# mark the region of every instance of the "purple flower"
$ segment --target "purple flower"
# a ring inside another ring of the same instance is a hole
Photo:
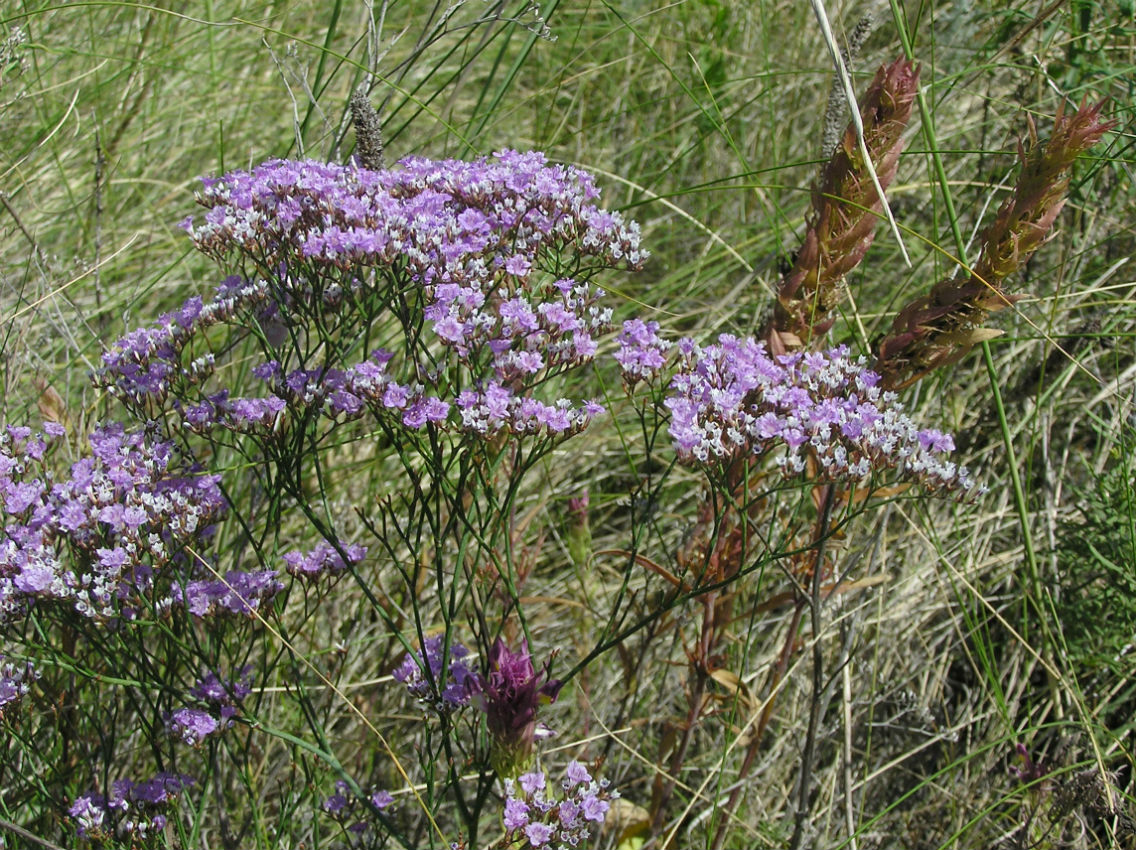
[[[197,699],[214,706],[233,706],[242,702],[251,691],[251,666],[245,666],[239,673],[237,681],[223,679],[213,672],[208,672],[196,682],[190,693]]]
[[[572,761],[560,786],[563,792],[560,798],[550,795],[546,775],[539,771],[522,775],[518,781],[504,780],[506,798],[502,817],[508,843],[526,841],[529,847],[538,847],[551,842],[554,836],[558,839],[557,846],[577,846],[589,840],[594,825],[602,824],[610,808],[610,801],[618,797],[618,792],[610,789],[606,781],[595,783],[585,767],[576,761]]]
[[[132,802],[155,806],[164,804],[173,800],[185,789],[192,786],[195,782],[194,778],[184,775],[163,772],[144,782],[133,784],[127,794],[127,798]]]
[[[355,544],[341,545],[343,552],[347,557],[346,561],[336,548],[325,542],[320,542],[314,549],[307,553],[296,551],[286,553],[281,557],[285,562],[287,571],[295,575],[306,578],[313,578],[325,573],[337,573],[346,570],[348,563],[354,565],[360,563],[366,555],[367,547]]]
[[[528,822],[529,805],[523,800],[510,797],[506,800],[503,819],[505,828],[508,830],[522,829]]]
[[[94,839],[102,834],[107,817],[106,802],[105,798],[100,795],[88,793],[77,797],[68,811],[69,816],[75,821],[78,833],[82,837]]]
[[[598,824],[603,822],[610,807],[609,803],[596,794],[590,793],[583,797],[581,804],[581,810],[585,819]]]
[[[340,814],[348,807],[349,801],[345,795],[337,792],[326,799],[323,803],[323,807],[324,811],[334,816]]]
[[[216,718],[208,712],[196,709],[184,708],[175,711],[167,717],[166,722],[167,729],[170,735],[193,747],[199,747],[205,739],[223,728]]]
[[[539,675],[535,669],[525,641],[519,651],[513,653],[499,637],[489,653],[488,671],[478,704],[487,714],[487,723],[492,742],[492,757],[494,768],[502,779],[515,776],[528,765],[532,757],[537,724],[536,717],[539,704],[554,702],[562,686],[561,681],[549,677],[551,661],[547,662]]]
[[[111,793],[105,796],[92,792],[77,797],[68,812],[75,823],[80,836],[96,841],[108,841],[117,837],[123,841],[123,846],[134,846],[137,841],[146,841],[147,837],[164,829],[168,820],[165,812],[183,790],[193,785],[195,781],[190,777],[178,774],[160,773],[147,781],[136,783],[128,779],[120,779],[112,783]]]
[[[622,330],[617,340],[619,348],[614,357],[621,367],[624,381],[630,388],[640,380],[650,380],[660,373],[665,365],[668,353],[672,346],[658,335],[659,325],[656,321],[644,322],[640,319],[624,321]]]
[[[270,381],[280,375],[281,370],[280,363],[274,359],[260,364],[252,369],[252,375],[264,381]]]
[[[0,655],[0,719],[4,718],[30,690],[32,682],[39,678],[40,674],[31,662],[15,663],[6,660]]]
[[[266,436],[280,428],[278,401],[248,398],[228,400],[198,390],[204,371],[187,367],[191,339],[215,323],[247,326],[248,315],[271,311],[276,322],[304,322],[318,310],[324,322],[344,306],[359,303],[347,296],[389,276],[368,269],[389,269],[421,289],[422,316],[433,339],[422,337],[424,345],[440,341],[444,350],[398,352],[402,363],[436,362],[436,376],[468,368],[470,380],[462,383],[481,394],[478,409],[464,413],[460,428],[485,437],[507,429],[517,435],[542,432],[566,437],[586,426],[597,410],[548,404],[544,418],[518,417],[516,401],[534,398],[536,387],[595,356],[598,337],[610,329],[611,309],[600,305],[604,293],[586,281],[544,279],[533,270],[562,267],[640,267],[646,259],[637,225],[592,204],[598,194],[591,177],[576,168],[550,165],[542,154],[504,150],[472,162],[410,158],[390,170],[372,171],[353,165],[275,160],[206,180],[198,199],[207,212],[185,227],[201,251],[219,260],[238,254],[273,282],[269,287],[228,280],[210,301],[189,301],[179,313],[121,340],[107,355],[96,379],[136,406],[164,405],[167,394],[184,400],[184,420],[193,430],[229,429]],[[445,423],[448,406],[463,389],[437,385],[440,396],[424,409],[420,400],[431,387],[413,381],[402,385],[392,377],[349,371],[345,384],[331,387],[332,375],[280,375],[277,360],[256,367],[253,375],[271,383],[291,409],[317,405],[330,417],[401,412],[402,425],[412,428]],[[314,290],[310,278],[342,279],[349,270],[351,280]],[[505,406],[492,396],[493,380],[509,391]],[[312,270],[293,276],[292,267]]]
[[[375,813],[383,811],[394,803],[394,797],[387,790],[379,790],[362,797],[355,794],[346,780],[336,780],[334,793],[325,799],[322,804],[323,810],[341,823],[350,831],[359,834],[367,830]],[[365,820],[357,820],[361,815]]]
[[[543,846],[548,843],[552,836],[554,831],[552,826],[541,823],[529,823],[523,830],[529,841],[530,846],[535,848]]]
[[[38,500],[44,489],[43,484],[37,480],[30,482],[22,482],[10,483],[6,489],[4,508],[11,515],[21,514]]]
[[[526,794],[533,795],[539,791],[543,791],[546,785],[546,775],[541,771],[536,771],[523,774],[518,778],[518,782]]]
[[[480,677],[470,666],[468,658],[469,650],[460,643],[455,642],[450,645],[450,657],[443,684],[443,635],[438,635],[425,640],[423,652],[407,653],[398,668],[393,671],[393,678],[406,686],[409,693],[424,705],[429,705],[439,714],[466,706],[482,686]],[[436,695],[438,686],[442,686],[439,699]]]
[[[1049,770],[1042,762],[1033,760],[1024,744],[1018,742],[1015,746],[1015,752],[1018,758],[1022,763],[1022,768],[1011,764],[1007,770],[1023,784],[1027,784],[1039,782],[1048,775]]]
[[[509,274],[519,278],[527,277],[532,264],[526,257],[518,254],[511,256],[505,260],[504,265],[505,271]]]
[[[65,602],[82,615],[100,621],[133,616],[138,610],[167,607],[173,573],[169,567],[188,545],[205,550],[212,527],[228,508],[215,476],[178,474],[173,464],[173,447],[141,432],[128,433],[122,425],[106,425],[90,434],[91,455],[72,464],[69,475],[58,476],[52,484],[33,478],[26,450],[41,441],[24,437],[21,443],[13,442],[12,431],[0,432],[0,500],[20,513],[7,516],[0,541],[0,622],[17,609],[34,603]]]
[[[203,618],[225,613],[242,614],[251,617],[266,602],[285,587],[274,570],[248,572],[230,571],[220,580],[210,578],[191,581],[185,584],[175,584],[173,588],[173,603],[184,605],[194,617]]]
[[[566,777],[571,786],[590,783],[592,779],[586,767],[580,762],[573,760],[568,766],[566,770]]]
[[[729,463],[741,457],[759,456],[782,448],[776,462],[788,476],[803,473],[810,458],[821,479],[867,482],[871,477],[890,470],[933,489],[979,492],[966,469],[940,457],[954,448],[952,438],[936,430],[918,431],[893,394],[878,389],[879,376],[867,370],[864,358],[852,359],[845,348],[770,358],[762,342],[722,334],[716,344],[703,347],[685,339],[679,343],[680,361],[664,403],[672,415],[669,430],[680,459],[705,465]]]

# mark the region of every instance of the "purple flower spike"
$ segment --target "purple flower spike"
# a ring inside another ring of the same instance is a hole
[[[549,677],[550,660],[538,674],[534,666],[525,641],[519,651],[513,653],[499,637],[490,652],[488,670],[483,692],[479,698],[479,706],[486,712],[488,728],[492,739],[492,759],[494,768],[501,778],[514,778],[530,764],[537,730],[536,716],[539,704],[555,702],[563,682]]]

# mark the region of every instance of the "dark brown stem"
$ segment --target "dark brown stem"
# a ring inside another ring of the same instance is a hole
[[[825,689],[824,684],[823,654],[820,642],[822,623],[821,594],[823,566],[829,525],[833,508],[835,491],[832,484],[825,487],[824,502],[817,541],[817,553],[813,572],[811,593],[809,603],[813,636],[813,688],[809,721],[802,760],[798,805],[796,814],[794,831],[790,844],[790,850],[799,850],[804,836],[805,826],[810,810],[810,791],[812,764],[824,700],[822,696]]]
[[[691,696],[690,705],[681,740],[668,765],[668,771],[666,775],[659,774],[656,778],[652,804],[653,814],[650,834],[658,836],[661,832],[666,815],[666,809],[675,788],[675,777],[681,768],[700,717],[705,690],[706,676],[700,671],[696,671],[695,681]]]

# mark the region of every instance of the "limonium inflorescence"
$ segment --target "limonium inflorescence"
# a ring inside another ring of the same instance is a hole
[[[30,428],[10,426],[0,434],[0,510],[5,522],[0,538],[0,621],[33,603],[57,602],[72,606],[79,614],[98,620],[136,616],[142,611],[165,610],[180,600],[176,577],[197,569],[186,551],[207,544],[214,524],[227,511],[218,476],[177,469],[173,446],[139,432],[128,433],[120,424],[99,428],[88,437],[92,454],[73,463],[69,475],[56,481],[45,458],[50,442],[64,436],[62,427],[48,422],[44,434],[33,434]]]
[[[648,380],[656,376],[665,367],[671,344],[662,338],[659,333],[660,327],[658,322],[632,319],[624,322],[617,340],[618,348],[613,356],[619,364],[626,386],[633,387],[639,380]]]
[[[405,685],[409,693],[424,706],[429,706],[439,714],[466,706],[474,695],[482,690],[481,678],[471,665],[470,652],[462,643],[455,642],[450,645],[448,663],[444,658],[444,636],[436,635],[425,640],[421,651],[406,654],[400,665],[393,672],[394,679]]]
[[[198,747],[209,737],[215,736],[232,727],[240,704],[251,691],[250,676],[252,667],[244,667],[237,680],[224,680],[211,671],[196,682],[190,693],[205,708],[192,706],[181,708],[165,715],[166,728],[171,736],[190,746]]]
[[[394,802],[394,796],[384,789],[369,792],[362,797],[356,795],[351,789],[349,783],[343,780],[336,780],[334,793],[323,801],[322,810],[341,823],[348,832],[357,836],[364,835],[373,824],[375,813],[382,812],[389,808]]]
[[[168,820],[167,812],[182,791],[195,783],[190,776],[162,772],[143,782],[121,779],[112,783],[110,793],[105,795],[91,791],[76,798],[68,812],[80,836],[97,844],[112,846],[124,846],[120,842],[124,840],[131,846],[151,838],[165,828]]]
[[[825,352],[799,352],[771,357],[763,342],[722,333],[716,343],[703,346],[686,337],[676,344],[677,362],[664,403],[671,416],[669,431],[680,459],[707,466],[770,453],[787,476],[808,472],[819,479],[865,483],[888,470],[930,488],[969,493],[979,491],[967,470],[944,457],[955,448],[951,437],[935,429],[919,429],[906,414],[895,393],[880,389],[880,377],[843,345]],[[628,383],[654,375],[643,363],[657,363],[662,344],[656,327],[624,327],[618,357]]]
[[[613,800],[620,795],[604,780],[594,780],[585,765],[573,760],[567,768],[558,793],[542,770],[522,774],[517,780],[505,779],[506,796],[503,813],[503,822],[506,832],[505,839],[497,846],[529,848],[574,848],[582,845],[604,821]]]
[[[294,551],[285,553],[282,557],[288,572],[299,577],[311,579],[327,573],[335,574],[346,570],[348,566],[360,563],[366,555],[367,547],[357,544],[347,544],[342,547],[342,553],[326,542],[321,542],[308,552]]]
[[[209,303],[193,298],[149,328],[130,333],[107,351],[94,380],[137,408],[175,410],[190,429],[205,433],[216,428],[271,435],[288,415],[314,409],[339,420],[371,413],[416,430],[430,424],[483,437],[502,432],[564,436],[578,431],[603,409],[595,400],[542,397],[552,378],[592,360],[599,336],[610,329],[611,313],[591,279],[602,268],[638,268],[646,258],[636,224],[594,205],[598,192],[590,176],[577,168],[549,164],[542,154],[505,151],[472,162],[410,158],[390,170],[372,171],[355,165],[279,160],[205,181],[199,201],[208,209],[201,220],[184,225],[200,249],[221,262],[238,262],[249,278],[228,279]],[[309,319],[318,314],[321,333],[332,333],[337,321],[349,326],[368,298],[380,293],[406,347],[365,352],[355,363],[297,362]],[[237,396],[230,388],[207,385],[216,364],[210,351],[198,354],[193,339],[218,322],[261,327],[264,342],[279,354],[253,369],[270,391],[259,396]]]
[[[4,718],[20,701],[30,690],[32,682],[39,678],[39,672],[31,662],[18,662],[10,661],[0,654],[0,721]]]

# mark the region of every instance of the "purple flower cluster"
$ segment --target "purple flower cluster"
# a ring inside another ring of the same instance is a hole
[[[187,707],[173,711],[165,717],[167,730],[171,736],[192,747],[199,747],[208,737],[219,734],[233,725],[238,705],[251,691],[249,676],[251,668],[246,667],[241,672],[239,679],[235,681],[223,680],[214,673],[210,672],[196,682],[191,694],[206,705],[206,709]]]
[[[422,704],[431,707],[439,714],[469,705],[472,696],[480,692],[482,685],[480,677],[472,668],[468,659],[469,651],[464,645],[456,642],[451,644],[448,666],[443,663],[443,635],[426,638],[422,651],[407,653],[398,668],[393,671],[393,678],[406,686],[408,692]],[[435,696],[439,685],[443,685],[439,696]],[[444,683],[442,678],[444,665],[446,669]]]
[[[134,616],[140,609],[168,607],[175,600],[163,594],[161,582],[187,546],[201,547],[212,534],[212,527],[228,507],[218,487],[219,476],[174,474],[172,445],[148,439],[143,433],[127,433],[121,425],[104,426],[90,435],[91,455],[72,464],[69,477],[56,482],[44,461],[48,441],[63,436],[63,428],[50,422],[45,426],[46,438],[25,427],[9,427],[0,434],[0,508],[5,524],[0,536],[0,620],[35,601],[55,600],[71,604],[80,614],[99,620]]]
[[[188,612],[197,618],[206,618],[222,614],[232,614],[253,617],[285,587],[278,569],[248,571],[232,570],[223,574],[211,574],[186,582],[175,582],[171,589],[171,599],[174,604],[184,605]],[[309,552],[291,551],[282,556],[287,572],[304,579],[313,579],[322,574],[341,572],[347,564],[331,544],[321,543]],[[367,552],[366,547],[349,543],[343,548],[351,564],[360,563]]]
[[[572,435],[586,428],[594,417],[604,412],[604,407],[592,399],[576,406],[569,399],[561,399],[551,406],[529,396],[519,396],[497,381],[492,381],[481,389],[463,391],[457,398],[456,403],[460,413],[463,428],[468,432],[490,436],[504,430],[517,434],[545,432],[558,435]]]
[[[590,838],[592,829],[602,824],[610,808],[610,801],[620,795],[604,780],[594,781],[585,765],[573,760],[567,768],[559,796],[553,796],[545,773],[539,771],[522,774],[517,781],[505,779],[506,798],[503,815],[506,838],[503,845],[536,848],[575,848]]]
[[[353,793],[345,780],[337,780],[335,784],[335,792],[323,801],[322,807],[325,812],[344,825],[347,831],[357,836],[367,831],[372,822],[367,816],[385,810],[394,803],[394,797],[386,790],[373,791],[363,799]]]
[[[722,463],[784,447],[784,453],[775,460],[788,476],[805,471],[811,459],[821,479],[865,482],[874,474],[891,469],[932,489],[980,492],[966,470],[941,456],[954,449],[952,438],[934,429],[919,430],[905,413],[895,394],[879,390],[879,376],[866,368],[864,358],[852,359],[844,346],[827,352],[797,353],[770,358],[762,342],[722,334],[717,343],[703,347],[686,338],[679,342],[679,365],[665,402],[672,416],[669,430],[680,458],[704,464]]]
[[[610,330],[611,310],[600,305],[603,291],[582,280],[557,275],[558,268],[640,267],[647,255],[639,246],[638,226],[590,203],[599,195],[589,175],[573,167],[549,165],[542,154],[506,151],[473,161],[409,159],[385,172],[311,161],[270,161],[255,169],[206,180],[198,201],[208,208],[203,221],[185,225],[200,249],[221,261],[234,252],[257,265],[271,284],[227,281],[211,303],[193,299],[149,329],[132,332],[107,352],[95,381],[140,406],[149,398],[161,405],[175,384],[175,403],[189,429],[204,432],[219,427],[246,433],[272,432],[290,408],[317,408],[330,417],[361,415],[364,409],[396,414],[411,429],[433,423],[487,437],[503,430],[564,436],[582,429],[603,408],[594,401],[534,399],[529,390],[593,358],[598,336]],[[381,285],[393,275],[420,293],[421,317],[434,334],[406,333],[417,341],[401,358],[414,379],[401,383],[386,372],[392,353],[381,352],[348,369],[298,369],[283,375],[279,362],[269,361],[253,372],[271,383],[273,393],[259,398],[233,397],[228,390],[208,391],[199,385],[214,366],[209,354],[187,363],[186,344],[195,331],[232,318],[242,304],[297,323],[304,311],[289,309],[315,300],[340,306],[352,301],[343,294]]]
[[[255,617],[262,607],[284,588],[276,569],[246,571],[229,571],[223,576],[211,576],[173,585],[171,597],[174,603],[184,605],[188,612],[197,618],[207,618],[222,614],[232,614]]]
[[[226,722],[220,720],[207,711],[193,708],[182,708],[174,711],[165,718],[167,731],[171,736],[192,747],[198,747],[209,737],[222,731],[232,725],[231,719]]]
[[[343,551],[347,558],[346,562],[336,548],[325,542],[321,542],[309,552],[293,551],[286,553],[282,556],[288,572],[303,578],[312,579],[326,573],[337,573],[346,569],[349,562],[353,565],[361,562],[366,554],[367,548],[357,544],[350,544],[342,546]]]
[[[273,392],[263,397],[231,397],[229,390],[221,390],[196,403],[185,405],[181,411],[185,428],[196,433],[208,433],[219,428],[240,433],[269,435],[276,432],[283,417],[289,412],[315,410],[332,419],[350,419],[359,417],[369,408],[378,415],[393,414],[404,426],[417,429],[428,423],[444,423],[449,416],[450,404],[427,394],[422,384],[401,385],[386,373],[386,367],[392,356],[389,352],[376,349],[367,360],[343,370],[330,368],[293,370],[283,377],[278,361],[269,361],[254,368],[253,374],[270,383]]]
[[[4,718],[9,712],[30,690],[32,682],[40,677],[40,673],[31,662],[18,663],[5,660],[3,656],[0,656],[0,719]]]
[[[251,679],[252,667],[246,666],[240,670],[237,679],[223,679],[214,672],[208,672],[196,681],[191,691],[191,695],[205,703],[215,706],[224,707],[239,705],[251,692]]]
[[[166,811],[182,791],[195,783],[190,776],[166,773],[159,773],[147,781],[136,783],[126,778],[113,782],[111,793],[105,796],[92,791],[77,798],[68,812],[80,836],[95,842],[104,843],[127,839],[132,847],[137,842],[143,842],[164,829],[167,823]]]
[[[249,309],[273,311],[276,305],[269,305],[269,286],[263,281],[249,282],[232,275],[220,284],[214,297],[208,303],[198,296],[191,297],[176,311],[163,314],[149,327],[136,329],[112,345],[102,356],[102,366],[92,374],[93,383],[136,408],[145,409],[148,400],[161,405],[171,391],[184,397],[190,387],[199,385],[213,373],[214,359],[210,353],[183,365],[183,353],[193,338],[212,326],[231,321]]]
[[[525,641],[515,653],[498,638],[489,654],[488,669],[481,694],[477,697],[479,707],[485,711],[492,744],[491,757],[495,771],[503,778],[514,777],[531,762],[537,730],[536,714],[540,705],[555,701],[562,686],[562,681],[550,677],[551,659],[538,674]]]
[[[673,345],[659,336],[659,323],[654,321],[645,322],[640,319],[624,321],[621,333],[617,336],[618,351],[612,356],[620,364],[624,382],[630,389],[640,380],[651,380],[664,368],[668,354]]]
[[[339,815],[350,809],[355,798],[348,795],[351,793],[348,783],[342,779],[335,783],[336,791],[323,802],[323,809],[330,814]],[[379,811],[386,809],[394,802],[393,796],[386,789],[371,793],[368,799],[368,803]]]
[[[198,201],[208,209],[201,223],[188,219],[184,225],[201,250],[221,260],[232,251],[260,260],[271,272],[282,262],[306,261],[339,268],[404,265],[425,284],[453,282],[477,284],[501,272],[516,280],[528,277],[538,252],[568,243],[612,266],[619,261],[636,268],[645,260],[636,224],[625,224],[619,214],[601,210],[588,203],[599,195],[589,175],[575,168],[548,165],[542,153],[505,151],[475,161],[404,159],[397,169],[381,171],[314,161],[271,160],[250,171],[235,171],[218,178],[206,178]]]

